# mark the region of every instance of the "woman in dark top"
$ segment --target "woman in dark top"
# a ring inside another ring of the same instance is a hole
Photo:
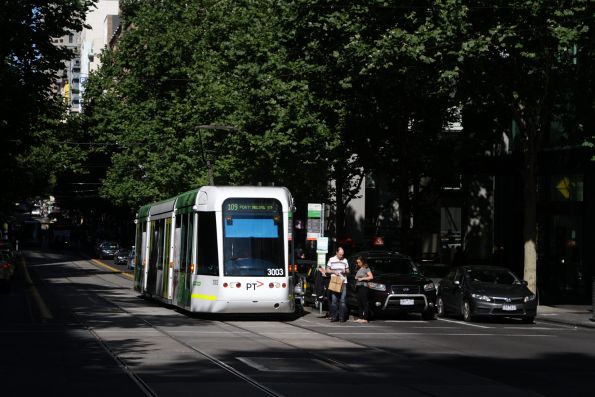
[[[368,323],[369,304],[368,303],[368,282],[373,279],[373,275],[365,260],[361,255],[356,260],[358,270],[355,276],[357,295],[359,310],[358,309],[359,318],[355,321],[359,323]]]

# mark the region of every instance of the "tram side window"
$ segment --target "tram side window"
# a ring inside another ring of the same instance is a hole
[[[171,235],[171,226],[172,222],[171,218],[167,218],[166,220],[165,218],[164,237],[163,251],[164,250],[162,265],[169,268],[170,258]]]
[[[186,214],[177,216],[180,218],[181,230],[181,234],[180,243],[181,241],[180,250],[180,272],[185,273],[186,271],[186,264],[187,262],[186,258],[187,246],[188,224],[188,215]]]
[[[158,220],[156,225],[157,233],[157,240],[156,238],[157,246],[157,269],[162,271],[163,267],[164,247],[164,239],[165,219]]]
[[[192,263],[193,231],[193,224],[194,226],[193,218],[193,214],[191,213],[186,215],[187,219],[187,224],[186,245],[184,267],[186,269],[190,269],[190,264]]]
[[[149,266],[153,268],[156,264],[158,253],[158,229],[155,221],[151,221],[150,226],[150,233],[151,235],[149,244],[150,248],[149,259]]]
[[[197,270],[197,274],[204,275],[219,275],[217,239],[216,218],[216,212],[198,212],[197,255],[197,261],[196,266]]]
[[[136,226],[136,228],[135,251],[135,269],[137,268],[140,262],[141,253],[142,249],[142,233],[145,231],[146,227],[146,223],[144,222],[141,224],[140,220]]]

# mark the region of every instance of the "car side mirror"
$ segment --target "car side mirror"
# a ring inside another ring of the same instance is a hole
[[[521,283],[523,286],[527,286],[528,284],[529,283],[525,280],[522,280]]]

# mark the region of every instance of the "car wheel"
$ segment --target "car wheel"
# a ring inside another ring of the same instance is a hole
[[[441,297],[438,297],[437,302],[437,313],[438,317],[445,317],[446,315],[444,304],[444,303]]]
[[[473,318],[471,314],[471,308],[469,302],[466,300],[464,300],[462,305],[461,312],[464,321],[469,322],[473,320]]]
[[[522,318],[522,322],[526,324],[533,324],[534,322],[534,316],[526,316]]]

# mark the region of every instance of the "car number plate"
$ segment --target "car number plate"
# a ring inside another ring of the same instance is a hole
[[[412,299],[400,299],[400,305],[414,305],[414,300]]]
[[[516,305],[507,304],[503,304],[502,309],[502,310],[507,311],[513,311],[517,310],[517,309]]]

